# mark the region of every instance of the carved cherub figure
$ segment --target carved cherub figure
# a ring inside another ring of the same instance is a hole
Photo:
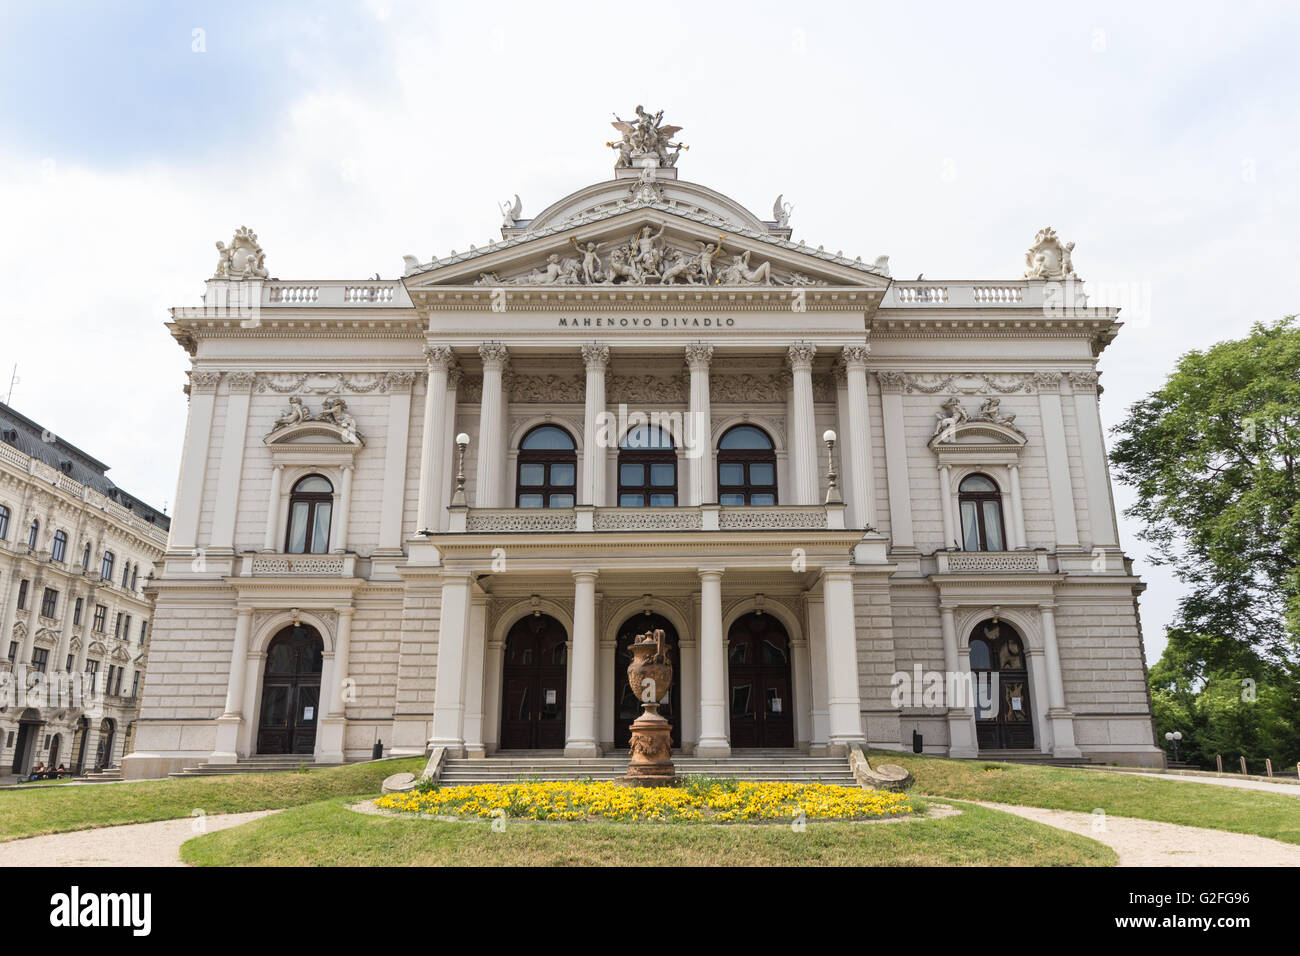
[[[280,417],[274,421],[277,428],[297,424],[311,420],[312,416],[310,410],[303,402],[300,396],[294,395],[289,398],[289,408],[283,411]]]
[[[956,396],[951,396],[941,406],[944,412],[936,413],[937,421],[932,437],[948,432],[959,425],[969,421],[969,417]]]
[[[982,404],[979,416],[981,420],[1012,427],[1016,417],[1014,413],[1005,414],[1000,411],[1000,399],[996,397],[988,397]]]
[[[355,441],[357,437],[356,420],[347,410],[346,402],[339,396],[329,396],[322,401],[322,408],[318,420],[336,425],[345,431],[351,440]]]

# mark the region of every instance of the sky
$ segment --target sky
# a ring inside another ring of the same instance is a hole
[[[0,3],[0,392],[19,410],[110,465],[115,483],[152,504],[172,508],[187,408],[182,389],[188,357],[163,328],[169,306],[196,305],[216,260],[214,244],[245,223],[258,233],[272,276],[300,279],[400,276],[404,253],[423,260],[499,236],[499,203],[519,192],[527,218],[566,193],[610,175],[609,119],[642,103],[685,131],[681,177],[714,187],[766,217],[778,192],[793,204],[794,238],[868,260],[887,253],[896,278],[1017,279],[1034,232],[1050,224],[1069,242],[1093,304],[1121,305],[1125,327],[1101,357],[1103,423],[1113,428],[1130,404],[1159,386],[1179,357],[1300,309],[1297,230],[1300,159],[1300,84],[1294,76],[1300,9],[1280,4],[1015,4],[567,3],[225,2]],[[1123,518],[1121,539],[1149,586],[1141,602],[1148,659],[1157,657],[1183,589],[1168,570],[1150,565],[1135,522]],[[1133,497],[1116,483],[1120,508]]]

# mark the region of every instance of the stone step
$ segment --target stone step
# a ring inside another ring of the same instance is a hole
[[[308,761],[298,761],[291,764],[278,765],[259,762],[241,762],[237,764],[199,764],[183,768],[168,775],[170,777],[186,777],[275,772],[284,773],[297,772],[301,765],[311,770],[342,766],[336,763],[315,763]]]

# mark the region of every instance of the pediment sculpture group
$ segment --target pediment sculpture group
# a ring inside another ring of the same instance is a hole
[[[986,422],[1010,428],[1015,431],[1019,432],[1014,423],[1016,417],[1014,413],[1004,413],[1000,408],[1000,399],[992,395],[983,401],[979,413],[973,418],[967,413],[957,396],[950,396],[941,406],[942,411],[936,413],[937,422],[931,438],[942,435],[947,439],[951,439],[954,429],[961,425],[973,422]]]
[[[308,422],[318,422],[337,427],[344,433],[344,440],[356,443],[360,440],[355,418],[347,410],[347,404],[341,397],[330,396],[323,399],[320,414],[314,415],[299,395],[294,395],[289,398],[289,405],[274,422],[272,434],[285,428]]]
[[[650,284],[725,285],[812,285],[814,280],[797,274],[783,280],[774,274],[770,262],[751,263],[751,250],[735,252],[724,249],[724,237],[719,235],[715,242],[694,241],[695,252],[672,247],[662,240],[665,228],[646,225],[627,241],[613,245],[605,256],[600,253],[605,244],[574,238],[570,239],[575,255],[549,254],[544,266],[529,273],[502,279],[492,272],[481,273],[475,285],[577,285]]]

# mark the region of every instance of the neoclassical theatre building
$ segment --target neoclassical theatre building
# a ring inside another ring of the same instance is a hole
[[[1090,307],[1065,243],[1043,228],[1024,258],[1007,250],[1009,280],[894,282],[885,256],[869,261],[793,240],[784,201],[765,220],[713,188],[678,179],[676,130],[641,109],[619,128],[613,177],[574,191],[527,220],[517,199],[504,205],[500,236],[427,262],[408,255],[401,281],[271,279],[257,236],[243,227],[225,244],[201,305],[172,310],[171,332],[192,358],[187,435],[167,554],[159,574],[151,661],[129,776],[285,753],[327,763],[436,748],[464,757],[537,749],[583,758],[624,748],[638,707],[625,678],[630,640],[650,628],[664,629],[678,677],[663,707],[682,752],[719,758],[737,749],[837,755],[855,743],[897,750],[921,735],[926,752],[962,757],[1018,754],[1157,765],[1137,603],[1142,587],[1120,546],[1099,415],[1098,357],[1120,327],[1115,310]],[[941,692],[967,674],[997,676],[995,699],[980,702]]]

